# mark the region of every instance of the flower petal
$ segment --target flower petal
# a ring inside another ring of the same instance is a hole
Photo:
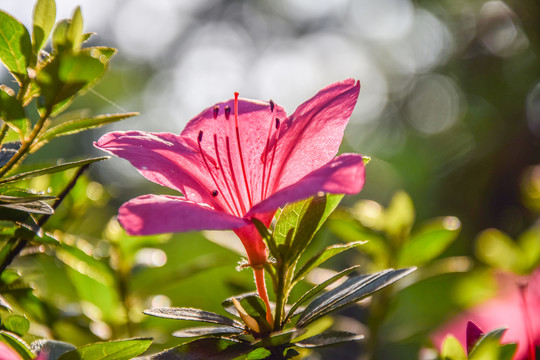
[[[146,178],[161,185],[178,190],[188,199],[197,202],[205,202],[213,204],[211,193],[214,186],[211,178],[208,173],[198,149],[193,149],[184,142],[180,136],[170,133],[149,133],[137,131],[130,131],[126,132],[113,132],[104,135],[93,145],[100,149],[128,160]]]
[[[301,105],[297,109],[281,126],[280,137],[277,143],[276,156],[273,167],[271,183],[275,190],[293,184],[310,172],[322,166],[335,157],[340,146],[344,131],[356,103],[360,89],[360,83],[352,78],[344,81],[332,84],[323,89],[310,99]]]
[[[362,156],[355,154],[344,154],[335,158],[323,166],[307,175],[297,182],[278,191],[265,200],[253,206],[246,215],[247,217],[273,210],[286,204],[310,197],[320,192],[325,192],[339,194],[353,194],[357,193],[362,189],[365,179],[365,168]]]
[[[204,230],[218,230],[233,229],[245,226],[250,224],[248,221],[216,210],[204,204],[199,204],[189,201],[182,197],[178,197],[161,195],[143,195],[127,202],[122,205],[119,210],[118,220],[129,235],[148,235],[161,233],[195,231]]]

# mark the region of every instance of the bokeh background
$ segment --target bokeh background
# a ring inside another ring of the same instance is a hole
[[[36,153],[29,161],[43,161],[59,155],[68,159],[89,154],[102,155],[91,145],[104,131],[136,129],[179,133],[189,119],[216,102],[230,98],[235,90],[243,97],[275,101],[290,112],[324,86],[349,77],[360,79],[362,89],[342,146],[342,152],[358,152],[371,157],[365,189],[358,196],[345,199],[344,205],[352,206],[359,199],[369,199],[386,206],[397,191],[405,190],[413,201],[417,223],[439,216],[457,216],[463,228],[459,237],[441,256],[469,256],[469,271],[478,267],[474,252],[477,235],[487,228],[498,228],[513,238],[536,225],[540,172],[536,167],[540,162],[540,5],[534,0],[495,1],[465,0],[414,1],[406,0],[277,0],[271,1],[213,0],[127,0],[57,0],[57,19],[70,17],[76,5],[81,5],[85,32],[95,32],[89,43],[119,48],[106,77],[90,92],[72,105],[72,111],[89,111],[93,114],[138,111],[137,117],[94,131],[53,141],[46,151]],[[220,299],[250,288],[250,274],[233,270],[239,256],[206,240],[201,234],[186,234],[160,238],[135,254],[133,263],[151,270],[132,274],[128,313],[139,330],[154,335],[159,343],[172,345],[166,329],[174,330],[180,325],[144,319],[139,311],[148,305],[196,306],[218,311]],[[460,309],[487,298],[492,292],[470,290],[466,301],[459,296],[479,274],[466,271],[466,275],[445,275],[413,292],[427,312],[409,312],[409,316],[387,319],[390,346],[376,353],[379,358],[416,358],[421,347],[429,346],[429,334]],[[109,256],[109,243],[95,239],[106,237],[122,239],[121,231],[111,219],[122,202],[143,193],[167,191],[147,182],[124,161],[115,159],[93,166],[85,192],[92,202],[65,225]],[[115,336],[115,310],[105,316],[102,309],[112,305],[89,299],[81,308],[92,332],[80,331],[79,343]],[[0,7],[30,26],[33,0],[0,0]],[[75,301],[68,291],[38,276],[44,295],[65,306]],[[56,272],[62,279],[62,268],[52,261],[40,260],[43,271]],[[316,246],[340,240],[326,230]],[[0,69],[1,82],[11,81],[4,69]],[[156,276],[168,285],[154,286]],[[73,330],[57,329],[58,334]],[[339,270],[343,264],[330,264]],[[421,317],[413,327],[414,316]],[[355,262],[354,256],[342,261]]]

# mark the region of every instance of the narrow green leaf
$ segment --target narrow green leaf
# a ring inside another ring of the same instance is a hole
[[[0,341],[5,343],[12,347],[22,358],[24,360],[29,360],[34,359],[35,356],[30,349],[30,348],[26,342],[18,336],[12,333],[7,331],[1,330],[0,333]]]
[[[93,57],[93,58],[100,59],[100,61],[105,62],[109,61],[113,55],[115,55],[117,51],[117,49],[109,47],[101,46],[96,46],[94,47],[89,47],[81,49],[81,54],[86,54]]]
[[[179,320],[186,320],[213,323],[235,327],[240,329],[244,329],[244,325],[237,321],[215,313],[192,308],[151,308],[143,311],[144,314],[163,318]]]
[[[72,45],[73,52],[78,52],[80,49],[82,41],[83,21],[80,6],[78,6],[75,10],[69,27],[67,35]]]
[[[318,335],[313,336],[301,341],[295,343],[296,346],[306,348],[312,348],[328,346],[346,343],[346,342],[357,341],[364,339],[363,335],[353,333],[344,331],[328,331]]]
[[[253,348],[247,344],[237,342],[232,340],[219,338],[202,338],[186,343],[174,348],[166,350],[160,353],[151,356],[150,360],[206,360],[210,359],[215,360],[232,360],[251,351]]]
[[[2,324],[3,328],[21,337],[25,335],[28,331],[30,326],[30,322],[23,316],[16,315],[12,315],[2,320]]]
[[[27,76],[27,67],[29,66],[32,55],[32,47],[29,34],[23,24],[13,17],[5,12],[0,10],[0,60],[12,74],[21,85]]]
[[[367,296],[389,285],[411,273],[415,268],[397,269],[391,269],[385,270],[375,274],[363,275],[350,278],[340,285],[317,298],[311,302],[301,314],[296,326],[302,327],[316,319],[321,317],[331,312],[338,310]]]
[[[32,40],[34,52],[37,54],[45,45],[51,31],[54,26],[56,15],[56,7],[55,0],[38,0],[34,8],[33,21],[33,27]]]
[[[345,244],[340,244],[329,246],[321,251],[317,254],[309,259],[299,271],[295,275],[292,281],[293,285],[304,278],[308,273],[321,264],[332,257],[341,253],[347,250],[361,245],[365,243],[365,241],[358,241]]]
[[[108,157],[96,157],[98,158],[93,158],[72,162],[62,164],[32,171],[27,172],[14,175],[10,177],[0,180],[0,184],[4,184],[44,175],[55,173],[77,167],[79,167],[99,161],[101,161],[110,158]]]
[[[67,53],[63,53],[54,58],[37,72],[36,81],[45,99],[45,106],[51,108],[54,106],[59,107],[63,102],[67,101],[78,92],[84,89],[94,82],[103,75],[106,67],[107,61],[103,62],[99,59],[83,53],[75,54]]]
[[[447,217],[434,220],[417,231],[408,241],[404,243],[398,255],[398,266],[402,267],[411,266],[420,266],[429,262],[438,256],[456,239],[460,232],[461,224],[457,218],[453,217]]]
[[[243,333],[244,331],[240,329],[234,327],[226,326],[218,326],[216,327],[200,327],[183,329],[175,332],[171,335],[181,338],[202,337],[206,336],[227,335],[238,335]]]
[[[74,134],[86,130],[99,127],[111,123],[125,119],[134,116],[138,115],[138,113],[134,112],[132,113],[128,113],[109,115],[110,114],[68,121],[50,128],[41,135],[39,139],[41,141],[48,141],[56,137]]]
[[[139,338],[137,339],[121,340],[90,344],[65,353],[60,356],[58,360],[129,360],[141,354],[146,351],[152,342],[152,339],[146,338]]]
[[[247,354],[246,359],[249,360],[263,360],[267,358],[267,357],[271,355],[271,352],[268,350],[264,348],[258,348],[254,350]]]
[[[302,295],[301,298],[296,301],[289,310],[285,319],[284,322],[285,323],[291,318],[295,315],[295,311],[304,303],[309,300],[320,292],[324,289],[329,285],[346,276],[352,272],[361,267],[358,265],[350,268],[346,269],[331,277],[325,281],[312,288]]]
[[[445,339],[443,343],[441,354],[442,356],[442,360],[466,360],[467,358],[465,351],[457,339],[452,335],[448,335]]]
[[[72,45],[69,40],[68,35],[69,28],[72,20],[64,19],[58,22],[57,22],[52,34],[52,43],[53,51],[56,55],[72,48]]]
[[[12,96],[1,88],[0,89],[0,120],[4,121],[14,130],[22,137],[25,133],[26,129],[26,116],[23,108],[21,104],[16,100],[15,96]]]

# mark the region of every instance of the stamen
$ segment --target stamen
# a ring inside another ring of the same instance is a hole
[[[208,172],[217,188],[219,189],[219,186],[211,170],[201,145],[201,143],[203,136],[203,131],[201,130],[198,135],[198,144],[199,152],[200,152],[203,159],[203,161],[206,167]],[[217,196],[218,190],[213,190],[212,195],[213,197]],[[224,200],[225,204],[228,206],[230,211],[232,212],[232,208],[231,207],[225,199]],[[213,194],[216,193],[216,195]]]
[[[212,193],[213,198],[214,197],[218,196],[219,193],[218,190],[213,190]]]
[[[214,134],[214,146],[216,155],[217,163],[219,164],[218,169],[221,169],[222,177],[223,175],[224,182],[228,191],[229,196],[231,200],[231,202],[234,206],[237,216],[241,216],[245,213],[241,213],[233,195],[226,177],[219,153],[219,151],[216,134]],[[231,168],[231,173],[234,174],[232,170]]]
[[[275,104],[274,104],[273,100],[271,100],[269,101],[270,107],[270,109],[273,114]]]
[[[232,178],[235,189],[238,196],[237,196],[240,206],[242,210],[242,215],[246,213],[247,212],[245,208],[244,204],[241,200],[241,194],[239,188],[238,183],[235,176],[234,169],[231,156],[230,147],[229,137],[226,137],[226,145],[227,155],[229,163],[229,167],[231,172],[231,178]]]
[[[241,144],[239,133],[238,120],[238,99],[239,93],[235,91],[234,96],[235,94],[234,104],[235,110],[234,108],[235,126],[237,142],[240,160],[242,168],[242,171],[249,203],[249,206],[251,209],[252,205],[252,200],[248,182],[242,153]]]
[[[213,112],[213,116],[214,120],[216,120],[218,115],[219,110],[219,106],[217,104],[215,107],[214,105]]]
[[[277,143],[279,139],[280,122],[280,118],[276,118],[275,121],[276,132],[275,133],[275,140],[273,149],[272,154],[272,156],[269,167],[268,172],[265,189],[264,190],[263,199],[266,198],[268,190],[268,186],[270,182],[271,172],[272,169],[277,147]]]
[[[264,199],[265,188],[266,174],[266,168],[268,153],[268,148],[272,131],[272,123],[274,122],[275,114],[274,110],[275,108],[274,103],[271,99],[269,102],[270,105],[270,109],[272,113],[272,119],[270,123],[269,131],[268,132],[267,139],[263,153],[261,155],[261,161],[263,164],[262,185],[261,183],[261,200]]]
[[[229,120],[231,110],[229,106],[227,104],[225,107],[225,114],[226,120]]]

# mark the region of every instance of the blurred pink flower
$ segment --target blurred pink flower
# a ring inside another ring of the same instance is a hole
[[[449,334],[454,335],[465,348],[467,345],[466,332],[467,324],[470,320],[485,333],[500,328],[508,328],[502,338],[502,343],[519,343],[514,359],[519,360],[529,359],[530,351],[529,337],[535,346],[540,346],[540,267],[526,279],[527,288],[520,288],[525,281],[512,274],[499,274],[499,292],[498,296],[461,314],[439,329],[433,336],[433,341],[439,349],[445,337]]]
[[[251,266],[259,268],[267,261],[267,251],[263,241],[250,219],[257,218],[268,226],[278,208],[288,203],[307,198],[320,192],[354,194],[360,191],[364,183],[365,171],[362,157],[357,154],[345,154],[335,157],[341,142],[344,130],[356,103],[360,87],[359,82],[350,79],[327,86],[298,108],[289,118],[283,109],[273,103],[243,99],[235,98],[208,108],[189,122],[180,135],[169,133],[150,133],[135,131],[107,133],[94,146],[128,160],[147,179],[180,192],[184,196],[144,195],[131,200],[120,206],[118,218],[125,230],[131,235],[143,235],[172,232],[233,229],[243,243]]]
[[[0,342],[0,360],[22,360],[22,357],[14,350],[9,346],[6,344],[2,342]]]

